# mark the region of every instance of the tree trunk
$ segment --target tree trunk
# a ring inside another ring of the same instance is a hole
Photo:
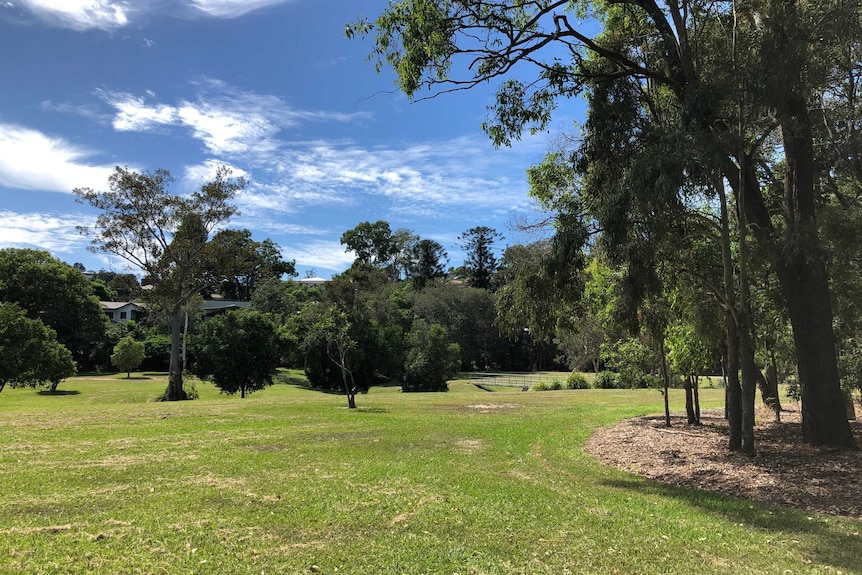
[[[785,229],[781,249],[773,252],[775,266],[786,301],[793,330],[802,400],[802,426],[804,439],[812,445],[857,448],[846,415],[844,396],[840,388],[828,277],[816,226],[816,206],[814,140],[808,104],[807,66],[812,65],[807,53],[810,40],[808,24],[797,3],[784,1],[769,4],[763,27],[763,57],[775,61],[764,78],[765,94],[775,113],[780,128],[785,159],[784,172],[784,211]]]
[[[694,405],[695,411],[696,425],[701,425],[701,411],[699,399],[699,376],[695,375],[693,379],[694,386],[693,384]]]
[[[729,426],[729,450],[738,452],[742,447],[742,395],[739,377],[739,341],[736,314],[736,295],[734,287],[734,278],[730,236],[727,200],[723,182],[718,182],[716,188],[720,201],[721,237],[725,300],[726,304],[726,398],[726,414]]]
[[[766,379],[769,390],[772,403],[771,407],[773,408],[776,422],[780,422],[782,407],[780,399],[780,393],[778,381],[778,375],[777,368],[775,364],[775,356],[772,352],[771,364],[766,367]]]
[[[666,427],[671,427],[671,423],[669,405],[669,398],[670,376],[667,363],[664,342],[662,342],[661,357],[663,382],[664,388],[664,398],[665,420]]]
[[[816,446],[857,448],[846,415],[845,398],[840,386],[828,276],[819,244],[815,221],[814,156],[810,118],[805,100],[790,92],[778,114],[786,160],[785,185],[785,217],[787,221],[785,249],[780,256],[777,270],[790,315],[798,361],[799,383],[802,395],[802,423],[804,440]]]
[[[183,381],[180,360],[182,322],[183,317],[182,310],[182,306],[176,306],[171,312],[171,344],[170,367],[168,384],[163,398],[167,401],[175,401],[189,399],[183,389]]]
[[[685,392],[685,403],[687,418],[687,423],[690,425],[695,424],[696,420],[694,408],[694,397],[692,379],[690,375],[686,375],[685,378],[684,388]]]

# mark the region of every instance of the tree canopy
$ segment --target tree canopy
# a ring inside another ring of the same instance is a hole
[[[276,325],[260,312],[245,310],[228,312],[206,321],[195,343],[196,362],[193,369],[195,374],[205,379],[210,379],[223,393],[232,394],[239,392],[243,399],[247,393],[263,389],[272,384],[272,379],[280,359],[280,348]]]
[[[26,312],[28,317],[40,320],[55,331],[57,340],[67,348],[79,363],[87,360],[89,347],[104,338],[107,322],[90,281],[77,269],[61,261],[45,251],[29,249],[7,248],[0,251],[0,302],[13,302]]]
[[[32,386],[47,382],[54,391],[59,382],[75,373],[75,364],[68,349],[57,341],[55,331],[37,319],[29,318],[23,309],[14,304],[4,303],[0,305],[0,383],[0,392],[7,384],[13,387]]]

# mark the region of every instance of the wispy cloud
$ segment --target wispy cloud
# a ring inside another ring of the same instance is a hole
[[[350,266],[355,261],[355,254],[346,252],[344,246],[337,241],[314,241],[295,245],[281,245],[284,258],[295,260],[298,265],[305,266],[311,266],[328,270],[342,270]]]
[[[289,3],[293,0],[187,0],[168,2],[162,0],[71,0],[8,0],[0,5],[0,8],[23,8],[48,25],[81,31],[92,30],[112,31],[129,26],[140,16],[145,16],[149,14],[173,15],[181,17],[203,17],[227,19],[237,18],[251,12],[265,8]],[[148,40],[144,42],[148,47],[152,45]]]
[[[212,17],[223,18],[235,18],[256,10],[263,8],[287,3],[292,0],[192,0],[191,5],[206,14]]]
[[[190,189],[198,189],[201,185],[214,179],[217,173],[220,168],[226,168],[230,170],[230,176],[234,178],[243,178],[248,179],[249,176],[248,172],[229,163],[214,159],[209,159],[200,164],[192,166],[186,166],[183,175],[183,181],[186,187]]]
[[[130,14],[129,2],[114,0],[18,0],[10,3],[12,7],[20,5],[48,24],[80,31],[92,29],[112,30],[123,27],[129,24]]]
[[[76,231],[76,226],[86,224],[80,214],[18,213],[0,210],[0,248],[16,247],[20,248],[27,247],[47,250],[53,253],[71,253],[80,251],[88,240]]]
[[[241,200],[250,213],[269,211],[294,213],[308,207],[362,205],[373,199],[376,206],[381,197],[385,198],[387,208],[392,215],[423,217],[431,215],[436,217],[463,216],[463,209],[487,211],[525,209],[530,203],[526,196],[526,182],[521,169],[513,171],[509,164],[511,156],[504,153],[490,154],[479,139],[458,139],[432,144],[415,144],[404,148],[388,147],[363,148],[354,144],[316,142],[303,146],[286,144],[275,152],[257,155],[256,184],[244,193]],[[527,165],[521,157],[515,165]]]
[[[157,102],[151,93],[145,97],[130,94],[100,91],[98,95],[116,111],[112,124],[116,131],[148,131],[161,127],[171,126],[188,128],[195,138],[202,142],[209,153],[236,156],[243,156],[251,153],[258,154],[273,151],[277,146],[273,139],[284,129],[302,122],[316,121],[323,122],[345,122],[364,117],[364,114],[350,114],[296,110],[277,97],[238,90],[217,80],[206,79],[198,83],[202,92],[196,100],[182,100],[173,105]]]
[[[71,193],[73,188],[80,187],[104,188],[113,166],[95,165],[85,160],[93,156],[93,152],[75,146],[63,139],[50,136],[38,131],[24,127],[10,124],[0,124],[0,186],[18,189],[51,191]]]

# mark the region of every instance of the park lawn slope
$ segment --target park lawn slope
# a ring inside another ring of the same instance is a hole
[[[201,400],[175,403],[147,402],[164,389],[164,380],[139,374],[140,379],[74,378],[63,384],[66,395],[40,395],[32,390],[7,390],[0,394],[0,491],[0,573],[404,573],[408,574],[721,573],[862,573],[861,522],[810,514],[654,483],[600,465],[581,450],[592,430],[626,417],[661,411],[662,397],[656,390],[523,392],[506,390],[487,393],[464,382],[454,382],[448,394],[400,394],[397,388],[375,388],[357,398],[359,410],[347,410],[344,397],[279,384],[244,399],[220,395],[211,385],[196,382]],[[704,403],[718,406],[722,391],[703,390]],[[682,391],[672,391],[674,409],[681,409]]]

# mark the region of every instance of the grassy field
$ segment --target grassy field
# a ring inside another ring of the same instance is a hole
[[[175,573],[478,574],[557,574],[862,573],[862,522],[820,516],[653,483],[598,465],[580,449],[592,430],[624,417],[660,411],[662,397],[656,390],[523,392],[511,389],[485,393],[464,381],[452,383],[449,394],[400,394],[398,388],[377,388],[357,398],[359,409],[347,411],[345,398],[281,384],[242,399],[220,395],[212,386],[198,382],[199,401],[166,404],[147,401],[165,388],[164,378],[138,374],[140,379],[78,377],[61,384],[64,395],[41,395],[32,390],[4,390],[0,396],[0,573]],[[719,405],[721,390],[704,390],[704,404]],[[673,391],[673,409],[681,410],[682,391]]]

